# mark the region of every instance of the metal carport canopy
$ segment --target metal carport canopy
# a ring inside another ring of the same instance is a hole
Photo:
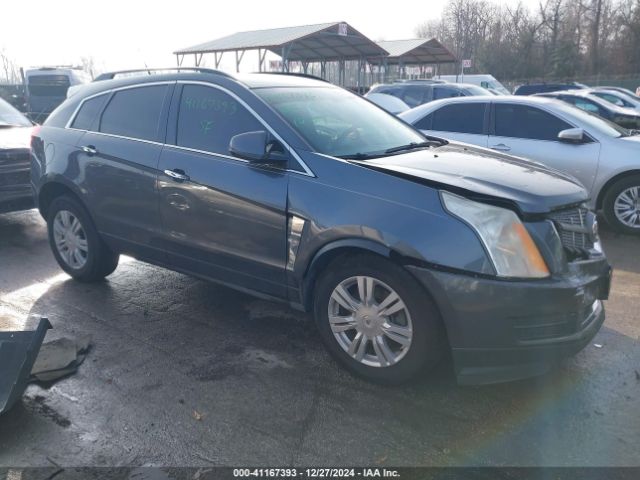
[[[345,22],[334,22],[320,24],[279,28],[263,30],[240,32],[208,42],[179,50],[174,52],[175,55],[218,53],[233,51],[258,50],[263,49],[271,51],[289,61],[316,62],[348,60],[376,57],[387,56],[388,52],[382,47],[359,32]]]
[[[447,49],[441,42],[434,38],[430,39],[417,39],[401,40],[383,41],[377,42],[378,46],[390,53],[384,60],[387,64],[402,64],[406,65],[417,64],[428,64],[451,63],[457,62],[456,56]],[[376,59],[369,59],[373,61]]]

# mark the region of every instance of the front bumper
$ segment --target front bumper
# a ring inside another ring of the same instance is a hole
[[[603,256],[595,259],[571,263],[568,272],[560,278],[520,281],[499,280],[412,266],[407,267],[431,293],[441,312],[451,347],[456,375],[460,384],[484,384],[516,380],[544,373],[555,363],[582,350],[597,333],[604,321],[605,315],[602,301],[608,297],[612,269]]]

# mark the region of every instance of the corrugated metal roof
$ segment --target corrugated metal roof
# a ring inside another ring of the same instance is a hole
[[[283,47],[288,49],[287,58],[291,60],[313,61],[326,60],[351,59],[386,56],[387,51],[343,21],[311,25],[298,26],[254,31],[240,32],[208,42],[178,50],[173,54],[194,54],[256,49],[263,48],[281,56]]]
[[[376,42],[379,46],[389,52],[389,57],[387,57],[387,63],[421,64],[428,63],[449,63],[457,61],[457,58],[441,43],[436,38],[430,39],[416,39],[385,41]]]

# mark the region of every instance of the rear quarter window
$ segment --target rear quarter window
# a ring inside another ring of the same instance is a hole
[[[99,96],[91,98],[85,101],[82,104],[71,125],[72,128],[84,130],[93,130],[96,126],[98,116],[102,109],[107,99],[107,93]]]

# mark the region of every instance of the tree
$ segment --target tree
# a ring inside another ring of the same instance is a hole
[[[573,78],[579,75],[597,75],[603,72],[611,73],[640,73],[640,0],[542,0],[532,11],[521,3],[514,6],[506,6],[486,0],[452,0],[443,10],[439,19],[431,20],[418,26],[416,33],[421,37],[436,37],[459,58],[474,58],[474,71],[491,73],[502,79]]]

